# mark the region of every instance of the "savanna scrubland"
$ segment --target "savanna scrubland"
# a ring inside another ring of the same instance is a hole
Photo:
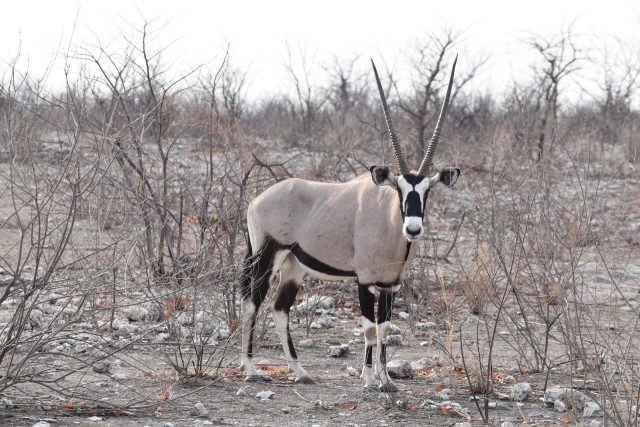
[[[256,101],[247,96],[245,72],[234,64],[232,45],[209,63],[180,75],[170,72],[172,59],[154,41],[152,24],[123,32],[117,49],[98,42],[65,51],[65,88],[53,90],[44,78],[18,70],[19,52],[4,65],[0,88],[0,416],[4,425],[99,423],[115,425],[293,425],[480,424],[549,425],[576,424],[637,425],[640,376],[639,356],[640,198],[639,174],[638,44],[612,38],[597,42],[564,28],[548,36],[531,35],[518,40],[529,52],[531,75],[515,78],[501,93],[476,92],[471,87],[490,57],[461,53],[449,113],[435,162],[436,166],[457,166],[463,173],[453,191],[433,191],[427,206],[427,231],[395,307],[389,361],[407,361],[412,368],[399,373],[397,395],[362,389],[360,375],[363,342],[356,285],[306,279],[292,313],[292,331],[301,361],[317,383],[311,385],[293,384],[268,310],[261,311],[255,360],[274,380],[264,384],[247,384],[239,371],[238,282],[247,238],[245,220],[247,203],[269,185],[292,176],[334,182],[350,180],[375,164],[394,164],[375,84],[366,58],[356,56],[316,65],[292,46],[285,63],[292,91]],[[418,165],[438,115],[451,64],[464,34],[443,28],[419,36],[402,61],[410,80],[401,82],[381,58],[378,65],[399,136],[411,165]],[[347,343],[351,352],[337,359],[328,354],[329,347]],[[565,96],[569,83],[590,87],[579,98]],[[580,71],[588,66],[597,71],[587,83]],[[262,390],[276,393],[266,401],[255,397]]]

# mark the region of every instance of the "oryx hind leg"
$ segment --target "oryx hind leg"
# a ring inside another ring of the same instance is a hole
[[[301,281],[305,273],[292,253],[288,253],[282,264],[280,271],[280,284],[275,299],[273,307],[273,318],[285,355],[289,369],[295,373],[295,381],[305,383],[313,383],[313,380],[302,366],[298,360],[296,351],[290,334],[289,319],[290,308],[295,300]]]
[[[271,380],[263,372],[256,370],[253,361],[253,352],[255,328],[258,311],[268,292],[270,283],[275,271],[274,266],[279,248],[275,241],[267,239],[261,249],[256,253],[252,252],[251,243],[249,246],[245,261],[241,283],[242,311],[242,358],[240,367],[246,372],[246,381]]]

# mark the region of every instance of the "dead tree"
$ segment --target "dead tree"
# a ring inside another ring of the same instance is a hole
[[[582,58],[582,50],[576,43],[576,38],[571,25],[556,34],[548,36],[533,34],[524,40],[524,44],[538,54],[540,63],[534,66],[534,87],[538,88],[542,104],[539,111],[539,125],[537,135],[533,142],[533,156],[535,161],[540,162],[548,149],[549,131],[552,133],[556,128],[558,115],[560,84],[570,75],[580,69]]]
[[[412,130],[411,139],[414,144],[413,156],[418,160],[423,157],[429,131],[438,115],[443,96],[443,92],[447,85],[448,71],[455,55],[455,49],[461,38],[461,34],[448,28],[439,32],[435,31],[426,34],[417,41],[415,52],[410,59],[410,64],[412,77],[411,96],[399,96],[398,106],[407,116],[411,124]],[[457,77],[452,91],[451,102],[453,104],[461,91],[476,75],[480,68],[487,60],[471,61],[466,59],[461,71]],[[393,84],[396,93],[401,93],[394,79]]]

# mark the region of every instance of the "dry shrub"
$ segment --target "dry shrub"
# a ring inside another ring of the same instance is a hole
[[[465,273],[466,284],[464,288],[465,296],[470,309],[475,314],[480,314],[484,313],[489,297],[489,292],[493,289],[496,269],[488,248],[485,242],[480,242],[471,264]]]

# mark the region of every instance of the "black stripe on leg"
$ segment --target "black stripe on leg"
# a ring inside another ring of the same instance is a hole
[[[249,333],[249,339],[248,343],[247,354],[246,353],[247,358],[252,359],[253,355],[253,345],[256,316],[255,317],[255,313],[252,319],[251,326]]]
[[[390,290],[381,290],[379,295],[377,323],[380,324],[391,320],[392,308],[396,293]]]
[[[380,359],[382,366],[385,366],[387,362],[386,359],[386,344],[382,343],[381,342],[379,352],[380,350]]]
[[[297,354],[291,337],[289,325],[287,323],[287,342],[289,349],[290,354],[293,359],[296,360],[297,358]]]
[[[371,367],[372,365],[372,345],[369,345],[365,347],[365,365]]]
[[[375,316],[374,312],[375,308],[375,295],[369,291],[368,286],[359,284],[358,287],[359,296],[359,300],[361,311],[362,316],[371,322],[372,324],[375,323]]]

